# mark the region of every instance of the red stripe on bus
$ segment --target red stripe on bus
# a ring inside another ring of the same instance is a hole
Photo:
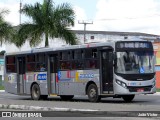
[[[24,80],[26,80],[26,74],[24,74]]]
[[[58,84],[58,76],[56,72],[56,81]]]
[[[67,78],[71,78],[70,71],[67,71]]]
[[[34,74],[34,81],[36,81],[36,74]]]

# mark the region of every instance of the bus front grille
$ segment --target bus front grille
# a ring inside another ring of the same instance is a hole
[[[126,87],[128,88],[130,92],[146,92],[149,91],[147,92],[151,91],[152,86],[130,86]]]

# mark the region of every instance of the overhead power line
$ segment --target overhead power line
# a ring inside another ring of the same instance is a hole
[[[129,17],[115,18],[108,18],[96,19],[93,21],[108,21],[121,20],[131,20],[144,19],[150,19],[151,18],[152,19],[154,17],[160,17],[160,14],[152,14],[154,15],[145,16],[133,17]]]

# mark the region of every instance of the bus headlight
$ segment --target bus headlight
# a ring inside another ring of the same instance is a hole
[[[126,83],[125,83],[121,81],[116,79],[116,83],[125,88],[127,88],[127,87]]]

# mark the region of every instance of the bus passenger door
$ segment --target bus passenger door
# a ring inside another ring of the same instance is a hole
[[[18,57],[17,60],[17,92],[18,94],[22,94],[26,93],[26,81],[24,80],[25,70],[26,69],[25,66],[26,62],[25,64],[25,57]]]
[[[49,55],[48,58],[48,82],[49,94],[56,94],[57,93],[56,88],[56,80],[57,66],[57,55],[53,54],[55,55]]]
[[[112,49],[109,49],[101,51],[101,62],[100,67],[101,65],[100,69],[101,67],[101,87],[102,93],[113,94],[113,51]]]

